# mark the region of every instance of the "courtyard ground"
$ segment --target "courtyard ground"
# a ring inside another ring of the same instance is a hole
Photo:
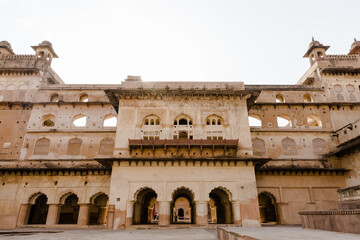
[[[23,228],[25,229],[7,230],[0,230],[0,239],[12,240],[16,239],[23,240],[45,240],[49,239],[54,240],[116,240],[188,240],[216,240],[217,238],[215,228],[206,229],[198,228],[172,229],[152,229],[130,230],[110,231],[102,229],[52,229],[30,228]],[[252,228],[230,227],[224,229],[232,231],[242,235],[250,236],[257,239],[268,240],[281,240],[285,239],[298,240],[302,239],[337,240],[360,240],[360,235],[317,230],[305,230],[298,226],[294,227],[284,226],[271,226],[273,227]]]

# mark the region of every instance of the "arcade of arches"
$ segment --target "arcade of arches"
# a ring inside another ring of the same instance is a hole
[[[96,194],[90,199],[90,203],[79,203],[79,197],[74,193],[70,192],[62,196],[59,201],[59,204],[49,204],[46,194],[40,192],[34,195],[29,199],[29,203],[21,205],[18,220],[19,225],[41,225],[68,224],[91,225],[105,225],[107,220],[108,200],[108,196],[103,193]]]

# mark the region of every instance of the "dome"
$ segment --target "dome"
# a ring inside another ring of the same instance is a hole
[[[7,41],[1,41],[0,43],[0,47],[5,47],[10,49],[11,51],[12,49],[11,44]]]
[[[44,40],[46,41],[44,41],[40,44],[38,45],[41,46],[46,46],[52,48],[52,43],[48,41]]]

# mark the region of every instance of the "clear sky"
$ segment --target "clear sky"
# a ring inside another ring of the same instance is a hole
[[[313,36],[322,43],[331,46],[327,53],[334,54],[347,54],[354,38],[360,39],[360,1],[322,1],[318,0],[304,1],[286,1],[194,0],[165,1],[155,0],[103,1],[49,0],[0,0],[0,40],[8,40],[17,54],[34,54],[31,45],[36,45],[45,40],[52,42],[55,52],[61,57],[53,61],[52,67],[66,83],[104,83],[117,84],[124,80],[127,75],[141,75],[144,81],[243,81],[247,84],[295,84],[309,66],[308,60],[302,58]]]

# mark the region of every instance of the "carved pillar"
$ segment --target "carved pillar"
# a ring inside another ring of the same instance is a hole
[[[31,207],[33,205],[29,204],[21,204],[20,207],[16,226],[21,226],[27,224],[29,218]]]
[[[165,226],[170,224],[170,201],[160,201],[158,202],[159,206],[159,222],[158,224],[162,226]]]
[[[206,225],[208,222],[208,202],[206,201],[200,201],[196,202],[196,224],[199,225]]]
[[[113,229],[114,219],[115,205],[109,205],[108,207],[107,222],[107,228],[108,230],[112,230]]]
[[[89,210],[90,204],[80,204],[80,206],[78,218],[77,224],[80,225],[88,225],[89,223]]]
[[[49,206],[48,213],[46,221],[46,225],[53,225],[58,224],[60,212],[61,205],[59,204],[48,204]]]
[[[234,224],[241,224],[241,220],[240,205],[240,201],[232,201],[233,221]]]
[[[133,221],[134,205],[135,201],[129,201],[127,202],[126,211],[126,220],[125,225],[127,226],[132,225]]]

